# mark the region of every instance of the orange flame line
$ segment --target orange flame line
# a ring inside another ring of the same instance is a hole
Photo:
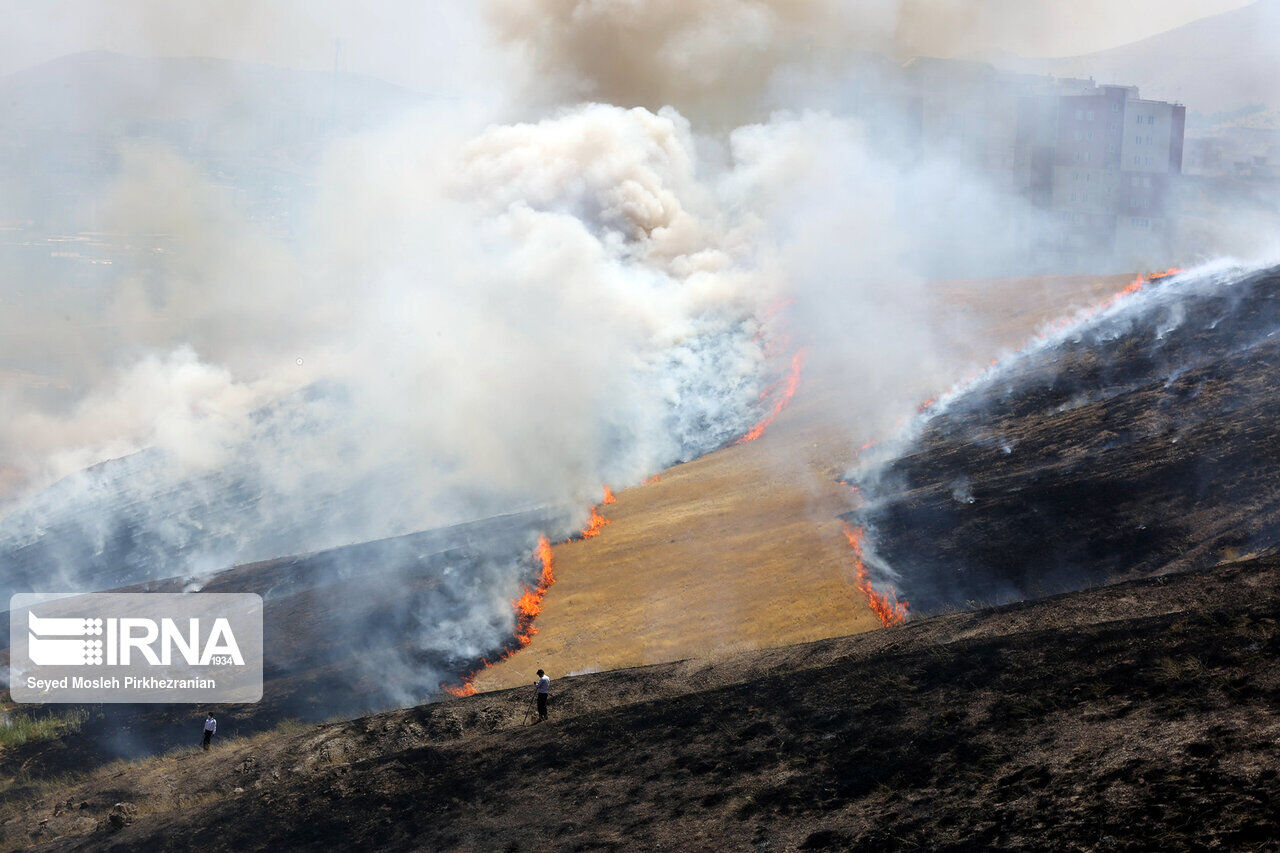
[[[496,661],[481,660],[481,664],[462,678],[461,682],[455,685],[441,685],[442,689],[449,694],[460,697],[474,695],[477,691],[473,682],[478,674],[494,664],[508,659],[530,645],[538,631],[534,622],[542,610],[544,598],[549,588],[555,583],[552,545],[548,537],[540,536],[534,553],[541,567],[538,581],[534,588],[525,587],[521,595],[511,601],[516,617],[516,625],[513,635],[506,648]],[[589,539],[599,535],[603,527],[612,522],[599,514],[599,507],[592,506],[588,526],[580,532],[581,539]],[[609,487],[605,486],[603,504],[616,503],[616,498]]]
[[[864,529],[853,527],[847,523],[842,526],[844,534],[854,552],[855,583],[858,589],[866,599],[869,607],[885,628],[903,624],[909,617],[909,602],[898,597],[896,592],[890,587],[887,595],[877,592],[872,586],[868,572],[864,564],[861,541]]]
[[[909,616],[909,602],[898,598],[897,593],[890,586],[888,595],[879,594],[871,585],[870,578],[864,563],[861,541],[864,533],[863,528],[855,528],[845,523],[844,533],[855,555],[855,581],[859,590],[867,599],[869,606],[885,627],[903,623]],[[1101,301],[1098,305],[1086,312],[1085,317],[1093,316],[1109,308],[1125,297],[1143,289],[1145,285],[1183,273],[1183,268],[1171,267],[1167,270],[1144,275],[1140,274],[1123,289]],[[1080,321],[1080,316],[1063,318],[1050,324],[1051,329],[1058,330]],[[935,395],[918,405],[918,412],[924,412],[937,403],[939,397]],[[874,446],[875,441],[867,441],[855,452],[855,456]],[[963,380],[955,387],[960,387],[977,378],[976,374]],[[850,484],[856,497],[859,488]],[[994,358],[991,363],[992,368],[1000,362]],[[745,435],[740,441],[752,440]]]
[[[481,665],[469,673],[457,685],[441,685],[442,689],[449,694],[460,697],[475,695],[477,691],[473,681],[478,674],[498,662],[508,659],[531,643],[538,630],[533,623],[541,611],[543,600],[548,590],[555,582],[552,545],[546,536],[540,536],[534,553],[541,567],[537,584],[533,589],[526,587],[519,598],[511,600],[516,616],[516,628],[510,645],[494,663],[482,658]]]
[[[1102,313],[1126,297],[1140,291],[1148,284],[1186,272],[1178,267],[1171,267],[1165,271],[1150,273],[1146,275],[1138,274],[1135,279],[1119,291],[1103,299],[1095,306],[1077,314],[1058,318],[1047,323],[1044,327],[1050,332],[1057,332]],[[979,369],[965,376],[953,385],[949,394],[963,388],[980,377],[984,371]],[[917,409],[918,413],[923,413],[937,403],[940,398],[936,395],[921,403]],[[1039,336],[1020,351],[1025,351],[1049,335],[1046,333]],[[995,358],[990,361],[989,367],[996,367],[1001,359]]]
[[[773,406],[768,414],[745,434],[737,440],[734,444],[743,444],[758,439],[787,406],[798,389],[807,352],[804,348],[800,348],[793,356],[790,373],[787,378],[786,385],[781,394],[775,401]],[[764,392],[769,394],[776,387],[776,383]]]
[[[603,527],[611,523],[609,519],[604,518],[599,512],[597,507],[592,507],[588,524],[580,533],[581,539],[589,539],[600,535]]]

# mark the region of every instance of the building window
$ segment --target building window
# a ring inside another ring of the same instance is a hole
[[[1119,103],[1113,103],[1112,106],[1112,111],[1118,113],[1120,109],[1120,107]]]
[[[1148,116],[1148,125],[1154,125],[1154,120],[1155,118],[1153,114],[1152,116]]]
[[[1148,176],[1144,176],[1143,183],[1144,187],[1149,188],[1151,187],[1151,178]]]
[[[1082,110],[1075,110],[1075,118],[1077,121],[1082,120],[1084,115]]]
[[[1135,155],[1133,159],[1134,165],[1136,166],[1141,165],[1141,157],[1137,155]]]
[[[1091,110],[1087,112],[1087,120],[1091,122],[1095,120],[1095,112]]]

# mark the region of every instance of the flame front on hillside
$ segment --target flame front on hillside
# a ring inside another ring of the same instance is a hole
[[[869,607],[885,628],[902,624],[909,618],[909,602],[904,599],[900,599],[891,587],[887,595],[876,591],[871,584],[869,574],[864,564],[861,541],[864,529],[854,527],[846,523],[842,526],[844,534],[854,553],[855,584],[859,591],[865,598]]]
[[[457,685],[442,685],[442,690],[458,697],[474,695],[477,691],[473,681],[477,675],[498,661],[507,659],[530,644],[537,631],[534,621],[541,611],[547,589],[554,584],[553,560],[550,539],[542,536],[535,553],[541,565],[541,574],[537,585],[531,589],[526,586],[521,596],[512,602],[516,617],[515,631],[511,642],[499,658],[493,662],[482,658],[479,666],[467,675]],[[791,401],[798,388],[806,356],[806,350],[800,347],[793,355],[789,372],[762,392],[759,399],[767,401],[772,398],[773,403],[768,413],[735,443],[742,444],[759,438]],[[600,504],[591,508],[587,524],[576,537],[585,540],[597,537],[611,521],[600,513],[600,507],[616,503],[617,499],[610,486],[602,486],[603,496]],[[642,485],[658,482],[661,476],[656,474],[642,481]]]
[[[599,512],[597,507],[592,506],[589,520],[587,525],[580,533],[581,539],[589,539],[598,536],[604,527],[611,522],[602,516]]]
[[[516,615],[516,624],[512,643],[497,660],[505,660],[529,645],[537,631],[534,621],[542,609],[543,600],[549,587],[555,583],[552,547],[549,538],[541,535],[534,553],[540,567],[538,580],[533,588],[526,587],[519,598],[513,600],[512,605]],[[494,663],[482,658],[479,666],[466,676],[458,685],[441,685],[445,692],[460,697],[474,695],[477,691],[474,682],[475,677]]]
[[[798,389],[807,352],[803,347],[796,351],[792,358],[790,371],[785,378],[785,384],[781,380],[766,388],[761,394],[761,400],[767,400],[772,396],[776,398],[769,412],[745,434],[734,443],[739,444],[747,443],[758,439],[788,405]],[[781,384],[781,391],[777,390]]]
[[[1088,307],[1042,325],[1039,331],[1025,346],[1002,358],[994,360],[985,368],[965,376],[943,393],[929,397],[917,407],[917,417],[900,422],[897,433],[888,444],[889,452],[902,459],[910,445],[934,418],[946,417],[954,402],[968,395],[977,394],[982,386],[1004,380],[1022,364],[1051,347],[1062,347],[1071,344],[1075,329],[1087,329],[1089,323],[1105,321],[1109,312],[1122,311],[1152,284],[1182,274],[1182,269],[1173,267],[1163,271],[1138,275],[1124,287]],[[867,528],[861,525],[875,521],[875,513],[863,513],[860,485],[880,486],[877,475],[892,459],[883,454],[868,460],[862,454],[880,443],[873,440],[864,442],[854,453],[855,466],[843,481],[853,490],[854,512],[846,516],[856,521],[844,525],[844,534],[855,554],[855,584],[884,626],[899,624],[909,618],[907,601],[899,598],[897,589],[883,582],[877,585],[888,594],[879,592],[872,586],[870,570],[864,562],[863,541]],[[927,596],[915,585],[917,581],[898,573],[887,573],[897,584],[906,583],[917,603]],[[873,529],[883,536],[882,525],[876,523]],[[872,568],[881,569],[884,564],[878,559]],[[1003,453],[1011,453],[1011,445],[1006,445]],[[924,607],[931,611],[930,601]]]

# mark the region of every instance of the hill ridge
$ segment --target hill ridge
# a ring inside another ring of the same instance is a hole
[[[1260,846],[1278,830],[1268,805],[1280,792],[1269,754],[1280,726],[1269,709],[1279,697],[1280,558],[1268,557],[909,623],[903,627],[747,654],[715,663],[683,661],[556,680],[551,724],[523,728],[529,693],[521,688],[228,742],[208,754],[193,750],[110,768],[9,804],[0,820],[4,847],[210,849],[452,848],[457,849],[647,849],[682,845],[880,848],[896,840],[946,849],[966,845],[1125,848],[1116,838],[1147,839],[1173,851],[1216,841],[1240,850]]]

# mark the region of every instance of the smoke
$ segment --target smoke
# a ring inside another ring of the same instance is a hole
[[[101,588],[173,576],[201,578],[225,566],[397,536],[540,507],[551,510],[525,525],[494,529],[495,544],[457,559],[458,583],[428,595],[417,610],[420,653],[473,657],[500,644],[511,627],[510,597],[527,570],[535,535],[568,536],[605,484],[625,485],[741,436],[759,414],[761,392],[779,369],[764,353],[776,333],[763,318],[781,291],[775,273],[760,263],[759,226],[698,173],[701,158],[689,124],[674,112],[587,105],[538,122],[471,129],[437,114],[419,114],[392,129],[346,138],[333,146],[318,168],[317,193],[302,236],[292,245],[256,228],[172,152],[127,150],[98,210],[121,233],[164,235],[164,247],[114,274],[102,309],[109,322],[79,342],[83,356],[67,366],[68,382],[90,389],[65,409],[30,407],[4,427],[5,457],[20,461],[30,480],[28,494],[0,522],[7,587]],[[442,569],[416,555],[396,558],[407,575],[373,580],[382,590],[404,589],[415,572]],[[418,697],[439,668],[413,674]]]
[[[422,97],[365,78],[106,56],[73,58],[7,83],[20,107],[3,142],[39,168],[0,175],[7,289],[0,301],[0,433],[0,589],[97,589],[177,577],[187,589],[215,587],[229,565],[291,557],[267,591],[271,601],[317,589],[361,605],[326,617],[334,634],[386,645],[375,658],[392,701],[413,701],[510,639],[511,601],[532,578],[537,535],[571,536],[605,485],[620,487],[736,440],[769,405],[760,398],[806,344],[811,372],[830,390],[841,422],[861,437],[887,430],[927,390],[956,373],[940,338],[967,333],[963,318],[939,318],[931,278],[1014,272],[1056,224],[965,152],[911,150],[910,79],[892,58],[923,32],[928,3],[903,13],[896,2],[492,2],[485,7],[494,36],[516,59],[514,80],[470,101]],[[145,41],[173,28],[172,15],[156,11],[132,35]],[[275,28],[275,18],[261,11],[245,26]],[[412,654],[391,647],[409,636]]]
[[[529,70],[528,89],[534,98],[569,100],[594,99],[656,108],[672,104],[685,113],[722,121],[742,118],[742,110],[752,108],[778,69],[795,64],[833,69],[843,66],[846,53],[891,45],[897,24],[897,3],[886,0],[852,3],[794,0],[719,0],[585,3],[578,0],[491,0],[486,11],[498,36],[524,53]]]
[[[1017,600],[1136,575],[1205,566],[1233,553],[1273,551],[1280,538],[1269,485],[1276,464],[1269,441],[1275,401],[1266,391],[1276,355],[1276,268],[1222,261],[1176,277],[1150,282],[1044,335],[941,397],[885,443],[862,457],[848,479],[859,488],[861,503],[849,517],[869,532],[867,563],[882,589],[891,586],[924,614],[938,608]]]

